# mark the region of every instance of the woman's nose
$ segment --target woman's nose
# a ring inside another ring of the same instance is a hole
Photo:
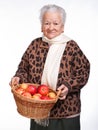
[[[49,28],[51,31],[54,27],[54,25],[52,24],[50,24]]]

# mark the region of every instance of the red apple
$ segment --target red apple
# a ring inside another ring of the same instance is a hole
[[[56,98],[56,93],[54,92],[49,92],[48,95],[50,98]]]
[[[38,93],[39,93],[44,96],[48,94],[49,90],[49,87],[45,85],[41,85],[39,86],[38,87]]]
[[[25,89],[29,86],[27,85],[29,84],[24,83],[20,84],[20,87],[24,89]]]
[[[20,87],[16,88],[16,91],[20,94],[22,94],[24,91],[24,89]]]
[[[42,95],[40,98],[43,100],[49,100],[51,99],[47,96]]]
[[[33,96],[36,92],[37,94],[37,87],[36,86],[31,84],[32,85],[28,85],[28,88],[27,86],[26,91],[32,94]]]
[[[36,93],[31,97],[34,99],[40,99],[41,98],[41,94],[37,93]]]
[[[25,92],[22,93],[22,95],[26,97],[31,98],[31,94],[30,93],[25,91]]]

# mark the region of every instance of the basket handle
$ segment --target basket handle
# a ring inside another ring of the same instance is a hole
[[[61,90],[57,90],[57,99],[61,93]]]
[[[18,87],[19,85],[20,84],[15,84],[11,86],[11,90],[12,90]]]

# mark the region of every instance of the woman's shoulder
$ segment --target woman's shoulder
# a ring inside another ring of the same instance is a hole
[[[32,50],[32,48],[34,48],[38,47],[39,43],[42,42],[42,37],[38,37],[34,39],[30,42],[30,43],[27,48],[27,50]]]
[[[74,40],[70,37],[64,34],[64,37],[67,44],[72,46],[77,44],[75,40]]]
[[[71,47],[76,46],[78,46],[78,44],[74,39],[70,38],[67,42],[67,45]]]
[[[34,39],[33,39],[31,43],[42,41],[42,37],[38,37]]]
[[[80,50],[80,48],[78,44],[74,39],[70,39],[67,43],[66,47],[69,48],[70,51],[70,49],[75,51]]]
[[[29,47],[38,45],[41,41],[42,43],[42,37],[38,37],[34,39],[33,39],[29,45]]]

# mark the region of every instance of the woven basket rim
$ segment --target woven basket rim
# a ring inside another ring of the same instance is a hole
[[[21,100],[26,101],[33,103],[44,103],[42,104],[47,103],[55,103],[58,99],[60,92],[59,90],[59,92],[55,91],[51,88],[48,89],[56,93],[57,97],[56,95],[56,98],[47,100],[43,100],[39,99],[40,100],[36,99],[35,99],[28,97],[23,96],[18,93],[15,89],[16,88],[20,85],[19,84],[14,86],[13,86],[11,90],[13,94],[14,94],[21,99]],[[28,84],[33,84],[31,83],[25,83]],[[38,84],[34,84],[37,85],[38,87]]]

